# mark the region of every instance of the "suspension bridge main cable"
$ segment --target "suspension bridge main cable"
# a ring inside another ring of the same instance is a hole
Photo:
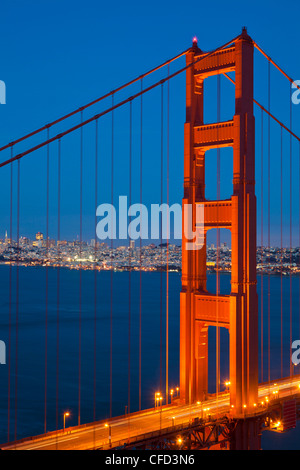
[[[190,50],[188,49],[175,56],[161,64],[135,78],[130,81],[111,91],[94,100],[83,106],[45,125],[40,128],[25,135],[18,139],[17,139],[2,147],[0,147],[0,152],[21,142],[45,130],[50,128],[63,121],[71,117],[96,104],[109,97],[114,95],[118,92],[139,81],[169,64],[185,55]]]
[[[300,142],[300,137],[293,132],[293,131],[277,118],[262,105],[257,101],[258,100],[253,99],[253,103],[255,103],[263,112],[269,116],[291,135],[293,137]],[[235,82],[228,74],[224,73],[223,75],[232,83],[235,85]]]
[[[286,77],[295,87],[296,88],[300,90],[300,86],[285,72],[283,70],[271,57],[267,55],[259,45],[254,41],[253,42],[253,43],[256,48],[269,62],[270,63],[278,69],[282,75]]]
[[[20,138],[13,141],[0,148],[0,152],[21,142],[63,121],[87,108],[92,106],[110,96],[111,96],[138,81],[155,72],[174,61],[185,55],[189,52],[190,48],[188,49],[141,75],[121,86],[115,89],[79,108],[45,125],[40,128],[25,135]],[[300,88],[289,75],[284,72],[258,45],[254,40],[253,42],[254,46],[297,88],[300,90]],[[219,50],[227,47],[235,41],[240,36],[238,36],[220,47],[211,52],[204,55],[193,63],[196,63],[200,60],[207,58]],[[177,72],[181,73],[189,67],[186,67]],[[224,75],[231,79],[225,73]],[[299,139],[296,135],[293,136]],[[260,105],[254,100],[256,104]],[[172,76],[169,78],[173,78],[173,74]]]
[[[16,161],[37,150],[47,145],[48,144],[63,138],[63,137],[96,120],[106,115],[123,106],[129,102],[152,90],[177,76],[189,69],[191,66],[196,64],[213,55],[218,51],[223,49],[227,47],[236,41],[240,36],[238,36],[225,44],[206,54],[201,56],[193,62],[178,70],[168,76],[145,88],[133,95],[118,103],[113,105],[105,110],[66,130],[60,133],[46,141],[44,141],[37,145],[32,147],[25,151],[18,154],[14,157],[0,163],[0,168],[5,166],[14,161]]]

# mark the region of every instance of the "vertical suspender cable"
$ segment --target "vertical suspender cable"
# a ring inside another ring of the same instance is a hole
[[[166,404],[168,404],[169,392],[169,239],[170,233],[169,202],[169,145],[170,115],[170,81],[168,81],[167,92],[167,205],[168,209],[167,226],[167,242],[166,265]],[[170,66],[168,63],[168,77],[170,73]]]
[[[247,294],[247,288],[245,285],[248,279],[248,269],[247,264],[248,260],[247,257],[246,248],[248,241],[246,233],[247,221],[247,205],[246,182],[246,166],[247,144],[247,138],[245,144],[245,149],[243,157],[243,195],[244,217],[244,227],[245,227],[243,236],[244,242],[244,247],[243,254],[244,258],[243,262],[244,266],[243,278],[244,286],[244,294]],[[247,349],[249,348],[249,330],[247,327],[247,323],[248,321],[245,314],[245,310],[246,309],[242,308],[242,317],[241,326],[242,324],[243,345],[245,344]],[[243,346],[242,351],[242,377],[246,377],[245,376],[249,370],[249,357],[245,351],[245,347]],[[244,381],[242,381],[242,396],[244,402],[246,395],[247,391],[245,387]],[[247,113],[244,121],[245,129],[247,129]],[[244,334],[246,327],[248,331],[246,338],[245,339]]]
[[[81,334],[82,326],[82,264],[82,245],[83,241],[82,232],[83,203],[83,127],[81,127],[80,132],[80,244],[79,251],[80,255],[79,270],[79,334],[78,357],[78,425],[80,425],[81,419],[81,352],[82,332]],[[81,111],[81,124],[83,121],[83,111]]]
[[[47,146],[47,151],[46,172],[46,259],[46,281],[45,318],[45,380],[44,403],[44,433],[48,432],[47,431],[47,395],[48,373],[48,316],[49,284],[48,259],[49,255],[49,143]],[[49,140],[49,128],[47,128],[47,140]]]
[[[98,190],[98,119],[95,122],[95,232],[94,261],[94,395],[93,399],[94,403],[93,417],[94,423],[96,420],[96,377],[97,355],[96,357],[97,347],[97,253],[98,249],[97,234],[97,216]]]
[[[264,368],[264,347],[263,343],[264,337],[264,299],[263,280],[264,276],[263,271],[264,259],[263,254],[264,256],[264,214],[263,216],[264,208],[263,202],[264,200],[264,176],[263,155],[264,157],[263,124],[264,114],[262,109],[261,114],[261,266],[261,325],[261,382],[265,381],[264,380],[264,376],[263,372]]]
[[[299,247],[298,260],[298,264],[300,264],[300,258],[299,260],[300,254],[300,140],[299,143]],[[300,275],[299,277],[299,329],[300,327]],[[299,332],[299,339],[300,337],[300,330]]]
[[[220,274],[219,270],[220,266],[220,229],[221,228],[217,227],[217,248],[216,271],[216,294],[217,298],[216,309],[216,368],[216,384],[217,402],[218,400],[220,384],[220,339],[219,316],[219,305],[220,283]],[[218,146],[217,151],[217,200],[220,201],[220,149]],[[220,94],[221,90],[220,83],[220,76],[218,73],[217,78],[217,122],[220,122]],[[219,209],[218,211],[218,217],[219,215]]]
[[[57,193],[58,198],[57,205],[58,205],[57,226],[57,256],[58,260],[57,273],[57,317],[56,348],[56,431],[58,428],[59,422],[59,326],[60,304],[60,227],[61,195],[61,139],[59,139],[58,142],[58,195]]]
[[[129,228],[129,274],[128,272],[129,280],[128,315],[128,415],[130,412],[130,397],[131,375],[130,377],[131,369],[130,365],[131,359],[131,232]],[[129,207],[131,207],[132,201],[132,101],[130,101],[130,106],[129,129]]]
[[[112,378],[112,374],[113,368],[112,370],[113,348],[113,314],[113,262],[112,264],[113,256],[113,231],[114,229],[113,224],[113,220],[111,226],[112,227],[111,240],[111,251],[110,255],[111,263],[111,278],[110,313],[110,418],[112,418],[112,389],[113,383]],[[111,201],[112,207],[114,202],[114,110],[111,114],[112,118],[111,123],[112,127],[111,142]],[[112,96],[112,108],[114,105],[114,93]]]
[[[160,390],[162,390],[162,337],[163,331],[162,333],[163,323],[163,287],[162,264],[163,258],[162,235],[162,214],[160,211],[160,245],[161,243],[160,250]],[[163,102],[164,94],[163,83],[161,86],[161,204],[163,204],[163,135],[164,129],[163,125],[164,121],[163,119],[164,109]]]
[[[9,333],[8,356],[8,442],[10,442],[10,423],[11,401],[11,335],[12,313],[12,250],[11,252],[12,244],[12,230],[13,208],[13,162],[10,166],[10,226],[9,234],[10,240],[10,257],[9,280]],[[11,149],[11,157],[13,157],[13,146]]]
[[[292,136],[290,133],[290,277],[290,332],[290,347],[291,349],[292,341]],[[290,130],[292,131],[292,98],[290,95]],[[294,371],[293,364],[292,360],[290,359],[290,375],[292,376],[294,375]],[[290,353],[289,352],[289,356],[290,358]]]
[[[143,95],[141,95],[140,110],[140,171],[140,190],[141,222],[140,231],[141,229],[140,244],[140,256],[139,260],[140,264],[139,283],[139,296],[140,294],[139,301],[139,409],[140,411],[142,406],[141,403],[141,377],[142,365],[141,361],[142,333],[142,222],[143,224],[142,217],[142,188],[143,166]],[[141,79],[141,91],[143,91],[143,79]]]
[[[18,350],[19,328],[19,251],[20,245],[19,241],[20,237],[20,160],[18,160],[17,169],[17,263],[16,286],[16,356],[15,361],[16,359],[15,383],[15,435],[14,439],[17,440],[17,429],[18,407]]]
[[[280,257],[281,263],[281,308],[280,306],[281,316],[281,378],[283,378],[283,130],[281,125],[281,217],[280,215],[281,221],[281,236],[280,234],[281,242],[281,255]]]
[[[270,235],[270,199],[271,195],[270,182],[270,177],[271,179],[270,172],[271,159],[270,152],[271,154],[270,144],[271,146],[270,139],[270,115],[268,115],[268,381],[270,386],[270,250],[271,246]],[[270,90],[270,61],[268,61],[268,111],[270,112],[271,91]]]
[[[97,268],[97,251],[98,247],[97,236],[97,213],[98,191],[98,119],[96,119],[95,124],[95,205],[94,209],[95,213],[95,230],[94,237],[95,235],[94,256],[94,364],[93,403],[93,422],[96,423],[96,398],[97,362]],[[94,427],[94,449],[96,446],[96,424]]]

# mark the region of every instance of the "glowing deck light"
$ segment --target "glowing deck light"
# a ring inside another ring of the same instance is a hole
[[[69,412],[65,412],[63,416],[63,429],[65,432],[66,418],[70,416],[70,413]]]

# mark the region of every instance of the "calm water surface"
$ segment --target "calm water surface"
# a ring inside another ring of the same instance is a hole
[[[128,401],[129,273],[119,273],[101,272],[97,274],[97,298],[95,319],[95,276],[93,271],[82,271],[81,344],[81,422],[92,422],[95,411],[97,420],[109,417],[110,401],[110,358],[111,276],[113,280],[112,329],[113,350],[112,397],[113,415],[123,414]],[[45,369],[46,269],[39,267],[28,268],[19,267],[19,280],[18,343],[16,348],[16,268],[12,268],[11,349],[10,354],[11,369],[10,414],[11,439],[14,435],[17,421],[17,438],[42,433],[44,429]],[[63,269],[59,270],[59,304],[57,300],[57,287],[58,269],[49,268],[47,351],[47,430],[56,429],[56,409],[59,417],[59,426],[62,427],[62,415],[65,410],[72,412],[67,425],[76,425],[78,418],[79,353],[79,321],[80,311],[79,272]],[[142,408],[153,406],[154,393],[160,388],[164,391],[165,375],[165,286],[166,274],[142,272]],[[138,409],[139,395],[139,352],[140,274],[134,271],[131,275],[130,388],[130,403],[132,411]],[[181,278],[179,273],[169,273],[169,385],[174,388],[179,382],[179,295],[181,287]],[[271,276],[271,379],[280,378],[281,360],[280,346],[281,288],[279,276]],[[9,344],[9,266],[0,266],[0,339]],[[300,426],[285,435],[263,432],[262,444],[264,449],[275,448],[300,449]],[[0,365],[0,442],[7,442],[8,416],[8,366]],[[290,281],[287,275],[283,280],[283,298],[284,376],[289,374],[289,355]],[[299,327],[299,277],[292,277],[293,340],[300,338]],[[215,386],[215,331],[210,327],[209,336],[209,387],[212,392]],[[228,352],[229,338],[226,330],[221,330],[221,379],[223,383],[228,377]],[[267,341],[268,289],[267,276],[263,278],[264,299],[264,380],[267,380]],[[221,293],[226,294],[230,292],[230,276],[224,273],[221,277]],[[208,289],[214,293],[216,283],[215,274],[208,275]],[[162,304],[163,318],[161,323],[161,278],[163,287]],[[94,401],[94,377],[96,377],[96,401]],[[260,298],[261,280],[259,276],[258,281],[258,293]],[[58,401],[56,395],[57,376],[59,380]],[[164,342],[161,349],[161,335]]]

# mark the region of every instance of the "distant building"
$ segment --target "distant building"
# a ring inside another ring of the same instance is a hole
[[[48,248],[54,248],[56,245],[56,241],[54,239],[50,239],[49,237],[48,242]],[[47,240],[46,242],[46,247],[47,245]]]
[[[28,246],[30,243],[29,239],[26,237],[21,237],[20,240],[20,244],[26,246]]]
[[[58,240],[57,242],[57,246],[67,246],[68,242],[65,240]]]
[[[42,241],[44,237],[43,234],[44,233],[38,232],[36,235],[36,239],[37,241],[40,240]]]
[[[130,249],[133,250],[135,249],[135,241],[134,240],[130,240]]]
[[[207,261],[206,264],[207,267],[215,267],[216,265],[217,264],[213,261]]]
[[[5,233],[5,239],[4,244],[6,245],[10,245],[11,244],[11,240],[12,239],[8,238],[7,231]]]

